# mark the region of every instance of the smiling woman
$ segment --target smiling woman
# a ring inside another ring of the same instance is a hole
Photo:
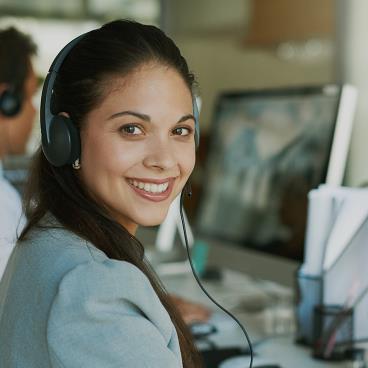
[[[36,155],[28,190],[26,209],[28,221],[11,257],[0,286],[0,367],[105,367],[201,367],[201,362],[187,329],[176,308],[145,260],[143,247],[134,236],[137,226],[157,225],[163,221],[173,200],[179,195],[193,170],[198,123],[194,109],[192,90],[194,78],[176,45],[158,28],[129,21],[115,21],[88,33],[76,41],[63,58],[57,58],[45,83],[41,108],[42,146]],[[54,162],[51,152],[57,146],[62,148],[57,152],[67,160]],[[61,131],[68,135],[60,139]]]

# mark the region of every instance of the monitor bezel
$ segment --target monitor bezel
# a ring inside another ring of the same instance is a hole
[[[278,97],[306,96],[311,95],[326,94],[328,90],[334,89],[337,101],[334,116],[333,130],[328,143],[328,157],[324,165],[321,184],[342,185],[346,165],[348,148],[350,141],[351,131],[351,125],[348,134],[344,137],[341,136],[337,137],[336,133],[345,122],[338,118],[342,108],[341,103],[344,89],[352,87],[342,84],[332,84],[327,84],[270,88],[242,90],[233,90],[225,91],[219,94],[216,101],[212,119],[212,125],[208,136],[209,142],[206,154],[210,155],[216,144],[216,137],[220,120],[218,117],[224,99],[239,98]],[[259,252],[263,254],[270,254],[264,250],[246,246],[241,244],[237,244],[236,240],[216,235],[216,239],[223,242],[234,245],[239,249],[249,250],[253,252]],[[209,240],[211,235],[199,228],[199,218],[201,215],[201,203],[199,203],[197,214],[195,221],[195,228],[198,236]],[[284,256],[271,253],[273,257],[295,261],[302,261],[302,259],[289,258]],[[203,177],[208,177],[209,164],[204,167]],[[342,160],[341,153],[337,155],[340,146],[343,146],[344,156]],[[342,142],[336,142],[337,138],[346,140]],[[352,120],[347,124],[352,125]]]

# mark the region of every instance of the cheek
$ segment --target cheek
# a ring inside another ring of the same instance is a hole
[[[81,134],[81,141],[82,148],[81,153],[81,168],[80,172],[81,178],[88,190],[95,195],[102,189],[100,189],[101,183],[106,182],[106,175],[113,169],[114,165],[112,161],[116,156],[111,154],[103,143],[101,137],[98,140],[98,137],[91,134]],[[107,146],[108,149],[111,146]]]
[[[101,143],[101,139],[90,139],[86,138],[82,143],[81,166],[82,164],[83,172],[87,179],[94,176],[94,180],[99,181],[103,178],[110,173],[111,174],[118,170],[120,156],[112,144],[107,145],[102,142]]]
[[[186,176],[190,176],[194,168],[195,164],[196,157],[195,154],[195,149],[193,148],[184,152],[179,152],[178,158],[179,157],[178,161],[181,165],[182,169]]]
[[[131,167],[135,166],[140,159],[139,152],[135,149],[124,144],[118,139],[112,139],[107,136],[90,136],[82,137],[82,150],[81,161],[82,169],[81,173],[85,183],[92,190],[107,191],[112,190],[114,185],[120,184],[121,178]]]

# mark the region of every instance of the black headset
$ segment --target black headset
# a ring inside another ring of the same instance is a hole
[[[59,115],[55,115],[52,111],[52,100],[54,83],[61,66],[66,57],[72,49],[88,32],[79,36],[68,43],[59,53],[54,60],[45,79],[42,91],[40,113],[40,118],[42,142],[42,149],[48,161],[54,166],[58,167],[73,163],[80,158],[81,151],[81,147],[79,131],[70,118]],[[195,119],[195,142],[197,148],[199,144],[199,112],[197,106],[195,97],[193,95],[193,115]]]
[[[19,113],[21,109],[22,101],[22,99],[19,93],[17,93],[16,89],[12,87],[7,87],[0,95],[0,114],[1,114],[7,117],[13,117]]]
[[[21,110],[23,102],[23,91],[25,82],[26,82],[28,70],[28,64],[23,60],[18,60],[13,56],[9,61],[10,66],[12,70],[8,70],[8,73],[5,72],[6,78],[1,81],[6,85],[5,89],[0,93],[0,114],[6,117],[13,117],[17,115]]]

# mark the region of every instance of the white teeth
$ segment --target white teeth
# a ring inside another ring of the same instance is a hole
[[[146,183],[140,182],[136,180],[129,180],[130,184],[131,184],[140,189],[142,189],[147,192],[154,193],[161,193],[166,191],[168,187],[169,183],[167,182],[162,184],[150,183]]]

